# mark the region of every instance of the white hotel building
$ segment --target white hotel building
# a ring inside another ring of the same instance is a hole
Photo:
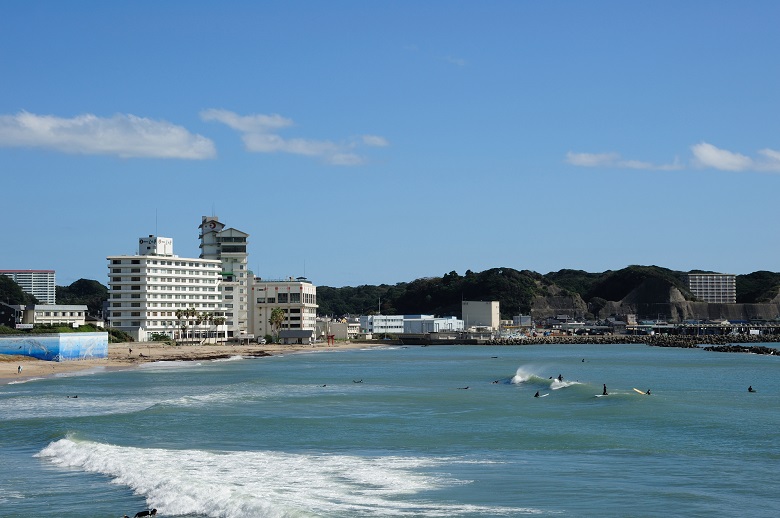
[[[260,338],[274,333],[269,323],[271,311],[277,307],[285,310],[285,319],[279,331],[311,331],[312,337],[316,328],[316,286],[303,277],[280,280],[265,280],[255,277],[248,269],[247,239],[249,235],[234,228],[228,228],[215,216],[203,216],[200,227],[200,258],[181,258],[173,254],[173,239],[151,235],[140,239],[138,256],[108,256],[109,280],[108,325],[127,332],[137,340],[145,341],[154,333],[180,338],[182,324],[187,325],[187,335],[199,339],[215,335],[223,339],[250,337]],[[201,313],[208,313],[225,318],[225,324],[217,328],[204,323],[197,325],[192,318],[179,320],[175,311],[191,309]]]
[[[212,313],[222,316],[222,302],[219,290],[221,278],[221,264],[219,260],[184,258],[173,255],[173,239],[151,236],[139,239],[139,254],[130,256],[122,255],[107,257],[109,273],[109,294],[107,319],[110,326],[129,333],[136,341],[147,341],[150,334],[157,333],[179,338],[181,322],[177,319],[176,311],[193,308],[200,313]],[[203,323],[198,330],[194,323],[190,323],[189,332],[202,334],[218,330]],[[224,337],[224,328],[219,331]]]

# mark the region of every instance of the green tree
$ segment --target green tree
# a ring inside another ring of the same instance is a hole
[[[37,299],[33,296],[24,292],[16,282],[8,276],[0,274],[0,302],[12,305],[21,305],[34,304],[38,303]]]
[[[278,341],[279,330],[284,322],[285,318],[285,313],[284,309],[277,307],[272,310],[269,320],[269,324],[271,325],[274,330],[276,337],[276,341]]]

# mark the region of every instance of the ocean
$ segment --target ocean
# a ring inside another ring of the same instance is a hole
[[[120,517],[155,507],[160,517],[308,517],[715,516],[780,516],[777,481],[780,476],[780,357],[636,345],[450,346],[398,346],[200,362],[159,362],[111,372],[102,369],[0,386],[0,517]],[[605,384],[609,395],[600,398]]]

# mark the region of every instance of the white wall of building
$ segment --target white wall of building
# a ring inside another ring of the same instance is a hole
[[[453,316],[449,317],[438,317],[423,315],[418,317],[404,317],[404,333],[411,334],[419,334],[436,333],[448,331],[464,331],[464,321]]]
[[[369,315],[360,317],[360,333],[383,334],[400,334],[404,333],[404,317],[401,315]]]

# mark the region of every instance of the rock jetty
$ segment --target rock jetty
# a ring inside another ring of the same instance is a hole
[[[737,345],[755,343],[780,343],[780,335],[741,335],[705,335],[697,336],[675,335],[572,335],[553,335],[518,338],[503,338],[486,341],[487,345],[542,345],[565,344],[645,344],[650,346],[684,348],[702,348],[707,351],[726,352],[744,352],[756,354],[780,355],[780,350],[769,347],[756,345]]]

